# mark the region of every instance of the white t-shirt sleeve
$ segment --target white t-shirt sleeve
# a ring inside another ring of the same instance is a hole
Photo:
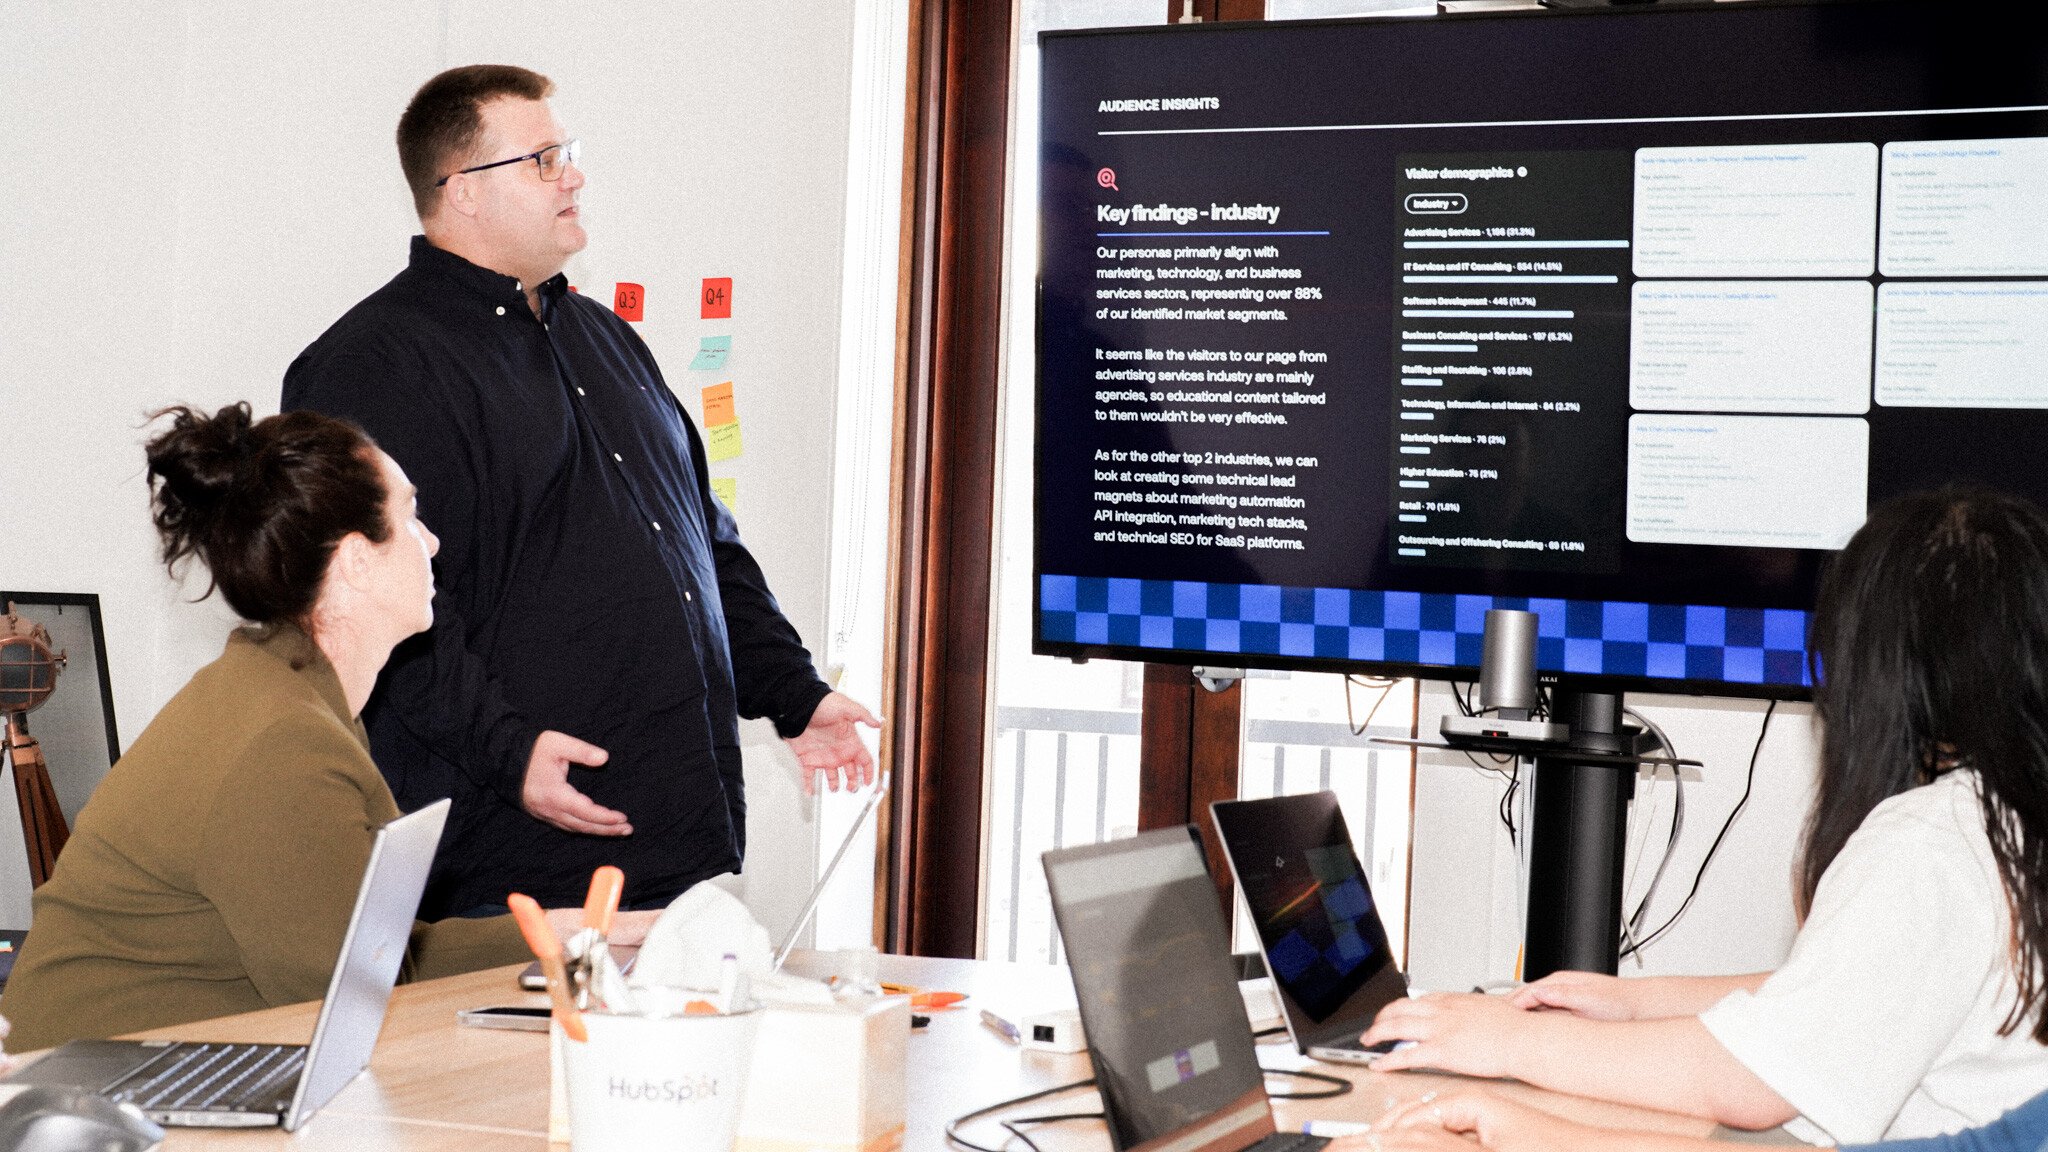
[[[1965,1024],[1987,983],[2003,971],[2004,895],[1980,854],[1982,839],[1958,822],[1981,819],[1973,788],[1967,781],[1947,780],[1892,799],[1871,812],[1826,871],[1787,961],[1756,990],[1732,993],[1700,1016],[1709,1033],[1831,1140],[1843,1144],[1877,1141]]]

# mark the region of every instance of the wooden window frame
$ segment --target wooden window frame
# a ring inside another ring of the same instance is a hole
[[[1003,309],[1003,267],[1013,25],[1011,4],[976,0],[915,0],[911,16],[902,272],[892,589],[895,618],[889,645],[883,757],[896,783],[881,833],[879,941],[888,952],[972,958],[978,948],[984,781],[987,760],[997,444]],[[1186,666],[1147,664],[1141,725],[1140,828],[1193,822],[1201,827],[1227,915],[1230,883],[1206,815],[1209,802],[1237,795],[1242,689],[1213,693],[1199,687]],[[1265,0],[1193,0],[1194,14],[1205,20],[1264,18]],[[1185,0],[1164,0],[1169,20],[1180,18]]]

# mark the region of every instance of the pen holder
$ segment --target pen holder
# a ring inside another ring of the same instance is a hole
[[[753,1010],[725,1015],[680,1016],[656,1019],[585,1012],[588,1042],[562,1042],[571,1146],[578,1152],[732,1152],[762,1012]]]
[[[883,1152],[901,1145],[905,1128],[905,1095],[910,1016],[908,997],[887,996],[816,1005],[779,1005],[765,1010],[754,1054],[754,1068],[740,1126],[737,1152]]]

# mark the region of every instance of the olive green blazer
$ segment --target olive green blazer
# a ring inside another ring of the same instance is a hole
[[[313,642],[295,626],[276,625],[236,630],[222,653],[173,697],[108,774],[86,805],[51,877],[33,896],[33,923],[0,1003],[13,1028],[8,1047],[20,1051],[317,999],[326,993],[377,828],[400,814],[391,793],[369,755],[366,734],[349,710],[337,674]],[[425,979],[514,962],[526,953],[511,917],[416,924],[403,978]]]

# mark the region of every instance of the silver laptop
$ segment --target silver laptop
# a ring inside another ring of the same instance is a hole
[[[1237,887],[1254,922],[1288,1030],[1300,1052],[1329,1062],[1366,1063],[1391,1048],[1391,1043],[1365,1048],[1358,1041],[1383,1006],[1407,996],[1407,981],[1393,957],[1366,876],[1358,860],[1335,793],[1329,791],[1268,799],[1215,802],[1210,809]]]
[[[1042,858],[1068,959],[1104,1113],[1117,1152],[1311,1152],[1329,1142],[1323,1137],[1277,1132],[1230,952],[1219,902],[1192,827],[1178,827],[1109,843],[1048,852]]]
[[[368,1065],[403,958],[450,802],[444,799],[393,821],[378,831],[343,945],[310,1044],[296,1045],[87,1040],[69,1042],[5,1079],[4,1083],[73,1085],[135,1105],[157,1123],[178,1126],[299,1128]]]

